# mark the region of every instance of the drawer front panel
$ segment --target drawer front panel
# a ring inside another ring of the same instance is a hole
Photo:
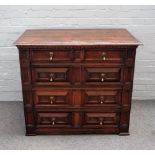
[[[89,84],[90,84],[95,82],[96,85],[96,82],[101,84],[105,83],[106,82],[120,82],[121,78],[121,68],[112,68],[96,67],[84,67],[83,70],[83,78],[84,82],[88,83]]]
[[[54,50],[53,52],[52,48],[50,51],[50,49],[48,50],[35,50],[31,51],[31,58],[32,62],[52,62],[50,63],[55,62],[68,62],[72,61],[72,53],[71,51],[63,50]]]
[[[60,112],[52,113],[45,112],[41,113],[42,112],[38,113],[37,114],[36,118],[37,126],[47,127],[45,126],[50,127],[71,127],[72,125],[72,114],[71,112],[65,113],[58,113]]]
[[[72,91],[62,90],[53,90],[51,91],[35,91],[34,93],[34,97],[35,105],[38,106],[53,106],[51,107],[60,106],[71,106],[72,102]]]
[[[103,62],[107,63],[105,62],[110,63],[108,62],[113,63],[118,63],[122,62],[123,58],[123,52],[122,52],[119,50],[90,50],[92,49],[85,51],[85,61],[88,62],[98,62],[105,63]]]
[[[112,113],[108,112],[110,113],[106,112],[108,113],[94,112],[86,112],[82,115],[84,115],[83,118],[83,127],[101,127],[101,128],[105,126],[106,125],[118,125],[119,123],[120,118],[120,114],[118,113]]]
[[[39,83],[45,85],[70,85],[72,81],[72,75],[71,77],[72,71],[72,67],[68,68],[54,68],[50,67],[52,68],[34,68],[32,72],[32,78],[33,82],[35,82],[39,84]]]
[[[85,90],[87,91],[83,91],[83,98],[84,102],[83,106],[113,106],[121,104],[121,91],[119,90]]]

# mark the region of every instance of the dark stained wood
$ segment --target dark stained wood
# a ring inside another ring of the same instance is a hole
[[[112,126],[118,126],[118,124],[120,120],[120,114],[118,113],[112,113],[108,112],[104,113],[94,112],[87,112],[85,113],[84,114],[83,123],[83,127],[94,128],[101,128],[107,125]]]
[[[60,68],[61,67],[53,68],[34,68],[32,71],[32,81],[37,84],[50,85],[54,86],[57,85],[70,85],[72,81],[72,67],[70,68],[71,67],[66,68],[62,68],[63,66]]]
[[[121,103],[121,89],[119,90],[97,90],[94,89],[90,90],[84,90],[82,96],[83,94],[83,102],[82,100],[83,106],[92,107],[96,107],[111,106],[116,106],[117,104],[120,105]]]
[[[96,67],[84,67],[83,70],[83,76],[85,76],[81,78],[83,78],[85,83],[88,84],[96,84],[94,85],[98,84],[101,85],[105,83],[106,82],[119,82],[121,79],[121,68],[112,68]]]
[[[23,96],[24,109],[26,129],[26,135],[49,134],[110,134],[129,135],[129,127],[131,103],[136,49],[140,43],[125,29],[119,29],[75,30],[28,30],[17,40],[16,44],[19,50]]]
[[[40,107],[45,107],[43,106],[52,107],[56,107],[60,106],[63,107],[63,106],[65,107],[72,106],[72,91],[70,90],[52,90],[54,91],[50,90],[52,91],[35,91],[33,92],[34,96],[34,100],[35,102],[34,101],[35,106]]]
[[[55,29],[43,30],[39,29],[41,30],[28,30],[17,40],[15,44],[18,45],[43,45],[55,46],[60,45],[58,46],[67,45],[93,45],[139,45],[139,41],[135,38],[125,29]]]
[[[72,55],[72,52],[68,50],[57,50],[53,51],[52,49],[46,50],[36,50],[34,49],[32,53],[31,58],[33,62],[51,62],[49,63],[54,62],[54,63],[57,62],[61,63],[64,62],[71,62],[72,58],[71,53]]]
[[[67,127],[65,128],[71,127],[73,123],[72,122],[72,112],[67,112],[69,113],[65,112],[37,112],[36,116],[37,120],[37,127],[39,128],[43,127],[58,128],[62,128]]]
[[[106,49],[105,50],[101,49],[95,50],[93,49],[88,49],[90,50],[85,50],[85,56],[84,60],[87,62],[97,62],[101,63],[105,62],[104,63],[108,62],[113,63],[118,62],[116,63],[121,62],[122,62],[123,58],[123,54],[121,49],[114,50],[114,49],[112,50],[108,49],[110,50]]]

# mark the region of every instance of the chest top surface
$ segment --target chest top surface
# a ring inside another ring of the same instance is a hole
[[[48,46],[74,46],[78,45],[82,46],[97,45],[123,45],[134,45],[136,46],[140,44],[140,42],[125,29],[36,29],[32,30],[26,30],[23,34],[15,43],[16,46],[34,46],[32,45],[41,46],[41,45]]]

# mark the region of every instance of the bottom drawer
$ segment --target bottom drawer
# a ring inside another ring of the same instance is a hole
[[[72,112],[38,112],[36,115],[36,122],[38,127],[59,127],[57,128],[62,127],[71,127],[72,125]]]
[[[114,112],[104,112],[106,113],[98,112],[86,112],[83,114],[82,125],[83,127],[96,128],[96,127],[99,128],[97,127],[101,128],[105,126],[117,126],[119,125],[120,117],[120,113],[116,112],[118,113]]]
[[[37,134],[51,134],[70,133],[68,134],[75,133],[96,133],[94,134],[101,133],[119,133],[119,130],[120,112],[113,112],[111,111],[107,112],[85,111],[81,110],[73,111],[68,111],[64,112],[54,110],[56,111],[50,112],[36,111],[36,127],[34,132]]]

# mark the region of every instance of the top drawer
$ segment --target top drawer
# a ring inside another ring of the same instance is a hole
[[[32,62],[51,62],[49,63],[56,62],[70,62],[72,59],[72,51],[66,50],[54,50],[53,52],[52,48],[50,51],[50,49],[46,50],[39,50],[41,49],[37,50],[35,49],[31,51],[31,58]]]
[[[119,63],[123,61],[123,51],[122,53],[121,49],[112,49],[114,50],[106,49],[94,50],[88,49],[90,50],[86,50],[85,53],[85,58],[84,58],[86,62],[92,62],[105,63],[103,62],[107,63],[105,62],[110,63],[108,62],[113,63]]]
[[[75,50],[62,50],[64,49],[58,50],[53,49],[55,50],[48,48],[50,49],[32,49],[31,52],[31,61],[33,62],[57,63],[70,62],[74,62],[99,63],[121,63],[123,60],[123,54],[122,49],[101,49],[94,50],[96,49]]]

